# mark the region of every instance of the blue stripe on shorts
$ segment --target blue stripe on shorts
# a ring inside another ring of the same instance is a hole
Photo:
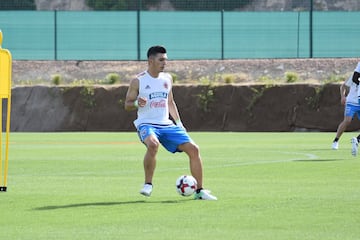
[[[159,126],[147,124],[143,124],[138,127],[138,134],[141,141],[144,142],[144,141],[148,136],[153,134],[157,137],[159,141],[168,151],[173,153],[177,152],[181,152],[178,148],[179,145],[189,142],[192,142],[192,140],[186,131],[186,130],[176,125],[163,126]]]

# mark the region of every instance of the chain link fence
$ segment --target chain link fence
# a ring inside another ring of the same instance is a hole
[[[33,0],[1,0],[0,9],[8,1],[7,10],[0,10],[0,28],[4,34],[3,47],[11,50],[14,59],[23,60],[146,60],[145,52],[150,45],[161,44],[169,48],[169,59],[223,59],[256,58],[296,58],[327,57],[358,57],[360,52],[358,22],[360,11],[344,11],[348,8],[358,9],[360,1],[312,0],[301,1],[293,0],[221,0],[217,1],[203,0],[83,0],[63,0],[63,8],[68,2],[81,8],[85,6],[88,11],[63,11],[54,3],[59,1],[37,1],[36,9],[42,4],[49,3],[48,7],[59,10],[37,11],[10,10],[12,5],[18,8],[32,6]],[[328,10],[334,8],[343,9],[343,11]]]

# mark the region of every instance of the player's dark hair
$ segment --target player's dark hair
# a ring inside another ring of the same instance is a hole
[[[147,55],[148,59],[150,56],[154,56],[158,54],[158,53],[162,53],[162,54],[166,53],[166,51],[165,47],[157,45],[158,46],[153,46],[148,49]]]

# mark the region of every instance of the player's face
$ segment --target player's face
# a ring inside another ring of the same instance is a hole
[[[167,62],[167,54],[165,53],[158,53],[157,55],[151,58],[150,59],[150,64],[153,69],[158,72],[163,72],[166,64]]]

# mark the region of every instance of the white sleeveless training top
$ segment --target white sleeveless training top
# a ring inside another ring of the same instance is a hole
[[[346,98],[346,103],[350,103],[353,105],[359,106],[359,95],[360,87],[355,83],[352,80],[353,75],[351,75],[345,83],[345,85],[349,87],[350,89]],[[357,65],[357,66],[354,71],[360,73],[360,61]]]
[[[139,83],[139,97],[143,97],[147,99],[147,104],[143,107],[139,107],[137,113],[137,118],[134,122],[135,127],[138,128],[139,125],[144,124],[162,125],[164,126],[174,124],[169,118],[168,97],[171,90],[172,84],[171,76],[167,73],[161,72],[157,78],[153,78],[146,70],[137,76]]]

